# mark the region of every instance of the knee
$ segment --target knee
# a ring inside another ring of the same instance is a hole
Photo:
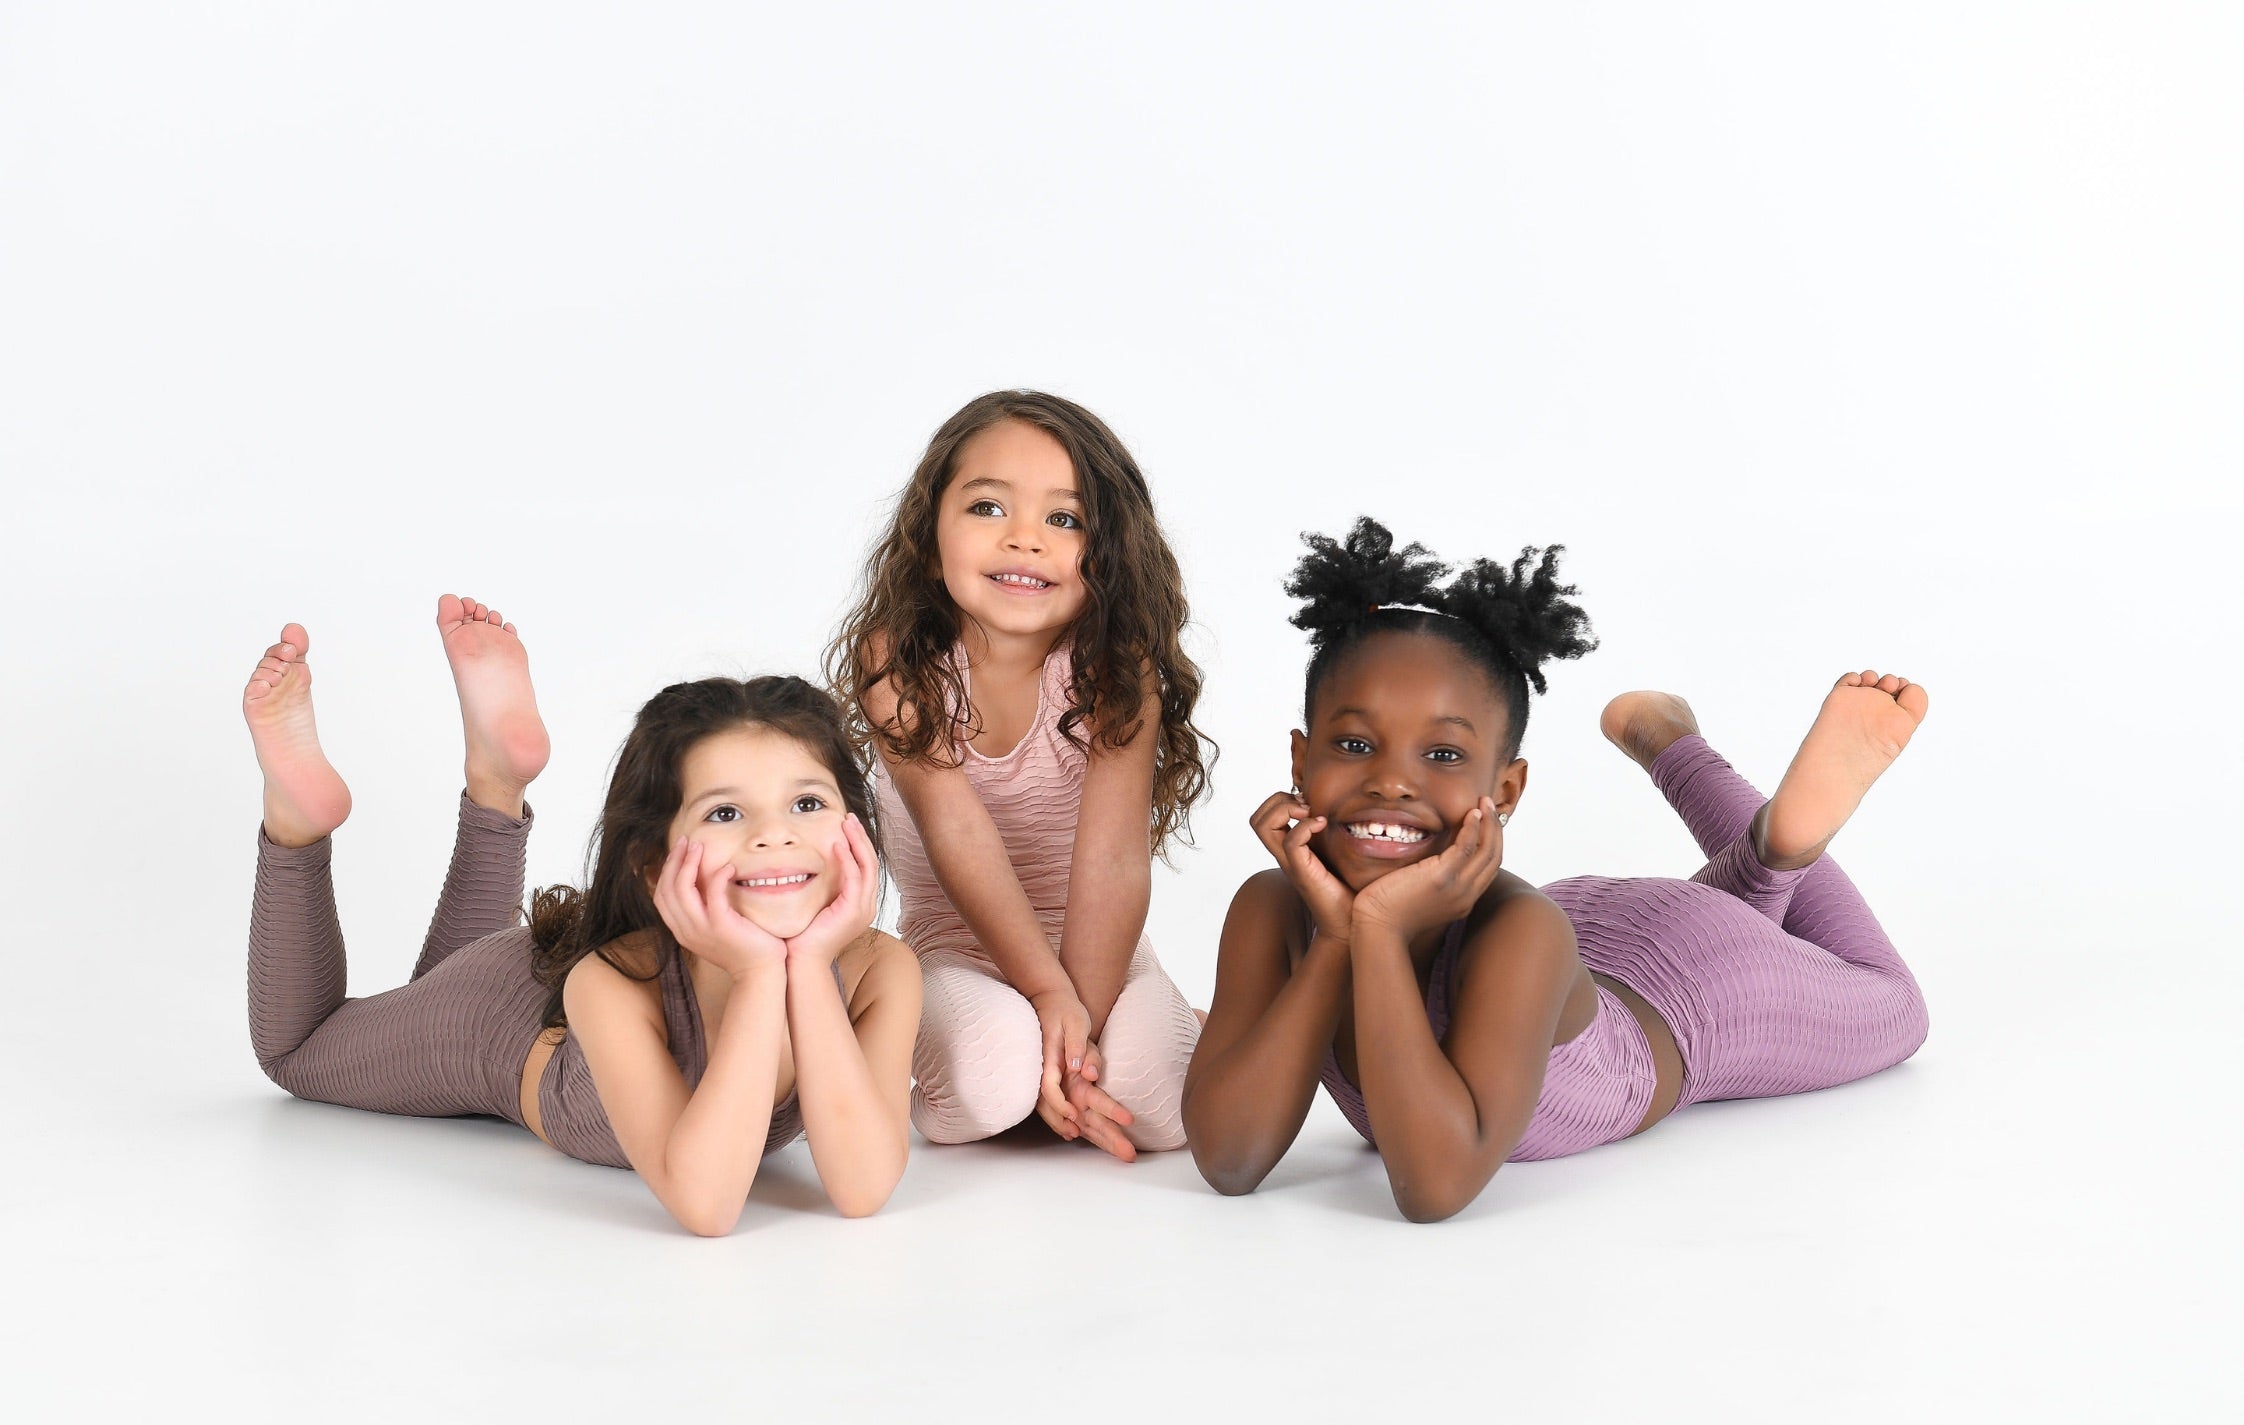
[[[913,1126],[931,1143],[948,1144],[979,1141],[1020,1123],[1034,1111],[1041,1086],[1041,1038],[1033,1012],[1015,995],[1022,1013],[977,1015],[967,1023],[924,1020],[913,1059],[917,1085],[912,1097]]]

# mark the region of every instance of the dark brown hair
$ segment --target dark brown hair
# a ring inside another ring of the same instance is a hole
[[[1114,749],[1133,742],[1143,720],[1144,672],[1156,674],[1159,700],[1150,829],[1152,850],[1163,854],[1172,834],[1189,840],[1189,809],[1206,791],[1215,748],[1190,721],[1201,690],[1201,673],[1180,645],[1189,612],[1180,571],[1155,514],[1146,481],[1126,448],[1100,419],[1072,401],[1033,390],[991,392],[968,403],[937,430],[867,562],[860,597],[825,655],[827,678],[849,709],[852,735],[899,761],[957,766],[957,741],[978,731],[960,673],[949,656],[961,633],[959,612],[939,576],[938,511],[963,443],[1005,419],[1027,423],[1053,437],[1070,457],[1083,504],[1087,543],[1080,567],[1088,598],[1069,631],[1074,657],[1069,706],[1058,721],[1063,736],[1088,751],[1081,729],[1088,721],[1098,745]],[[898,699],[895,722],[874,728],[864,716],[864,697],[885,679]]]
[[[682,763],[690,750],[709,736],[743,727],[763,727],[795,739],[831,773],[848,811],[855,812],[878,851],[879,832],[863,764],[839,706],[829,694],[797,677],[769,676],[746,680],[715,678],[666,686],[643,706],[615,761],[599,825],[588,848],[584,890],[555,885],[536,890],[531,903],[534,972],[550,992],[543,1022],[549,1027],[564,1023],[563,986],[569,973],[587,954],[595,954],[635,980],[652,980],[680,949],[653,904],[647,878],[668,855],[670,825],[682,802]],[[658,957],[651,966],[620,955],[619,941],[641,931],[653,931]]]

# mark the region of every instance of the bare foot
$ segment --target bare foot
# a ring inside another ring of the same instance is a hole
[[[1780,871],[1810,864],[1855,811],[1863,796],[1906,746],[1929,709],[1926,690],[1898,676],[1866,670],[1843,676],[1828,695],[1777,790],[1755,821],[1756,852],[1763,865]]]
[[[309,636],[302,626],[291,622],[257,665],[244,691],[243,707],[260,768],[264,774],[263,813],[265,836],[281,847],[303,847],[322,839],[343,823],[351,810],[351,794],[319,746],[311,699],[311,673],[305,660]]]
[[[1646,690],[1624,693],[1608,703],[1600,718],[1601,733],[1648,772],[1659,755],[1680,738],[1701,731],[1688,704],[1682,698],[1664,692]]]
[[[459,696],[466,746],[465,769],[468,796],[475,803],[513,817],[522,815],[524,791],[545,766],[550,754],[549,738],[537,710],[524,647],[515,630],[498,612],[472,599],[441,595],[436,619]]]

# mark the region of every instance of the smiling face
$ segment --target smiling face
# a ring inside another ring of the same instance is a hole
[[[936,533],[942,582],[964,616],[988,635],[1022,638],[1056,636],[1073,622],[1088,597],[1079,569],[1086,542],[1084,507],[1071,458],[1057,440],[1034,426],[1010,418],[989,426],[958,446],[952,478],[940,496]]]
[[[747,725],[707,736],[688,749],[679,768],[683,802],[670,823],[669,842],[685,837],[703,845],[706,865],[731,865],[730,901],[735,911],[782,940],[799,934],[841,891],[835,848],[844,841],[845,801],[829,768],[798,740],[768,727]]]
[[[1487,676],[1442,639],[1416,633],[1388,633],[1374,636],[1349,652],[1316,689],[1310,728],[1294,734],[1294,776],[1311,815],[1331,818],[1310,843],[1336,875],[1355,891],[1393,870],[1439,854],[1451,844],[1464,818],[1484,795],[1494,798],[1498,813],[1510,812],[1524,791],[1528,764],[1522,759],[1505,759],[1508,729],[1504,703]]]

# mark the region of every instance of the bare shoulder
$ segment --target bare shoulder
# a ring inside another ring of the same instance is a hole
[[[1503,871],[1466,920],[1466,947],[1477,957],[1488,955],[1535,960],[1571,959],[1577,954],[1574,930],[1563,909],[1542,892],[1513,873]]]
[[[581,1029],[589,1018],[613,1020],[622,1015],[647,1019],[659,1028],[663,1025],[659,985],[655,982],[659,967],[659,952],[651,936],[636,934],[612,942],[599,953],[585,955],[570,971],[563,985],[563,1012],[571,1024]]]
[[[1247,910],[1275,921],[1298,919],[1302,904],[1298,892],[1282,870],[1272,867],[1257,872],[1246,879],[1235,893],[1232,903],[1233,911]]]
[[[847,1001],[856,1013],[885,996],[901,992],[907,984],[916,992],[921,978],[917,957],[903,941],[874,928],[837,956]]]
[[[1295,887],[1282,870],[1272,867],[1249,876],[1236,891],[1226,917],[1222,944],[1226,947],[1252,943],[1281,946],[1288,965],[1294,963],[1306,949],[1306,909]]]

